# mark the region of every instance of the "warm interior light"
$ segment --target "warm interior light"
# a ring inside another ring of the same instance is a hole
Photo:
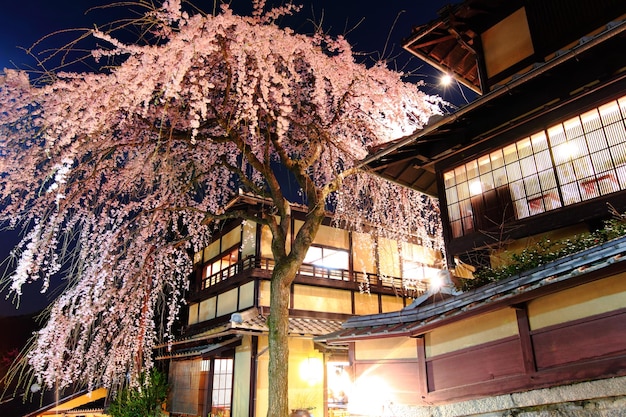
[[[310,386],[318,384],[323,380],[323,376],[324,372],[322,360],[318,358],[313,357],[309,357],[301,362],[299,367],[299,371],[301,379],[308,382]]]
[[[469,184],[470,195],[478,195],[482,193],[483,189],[482,190],[482,185],[480,181],[475,181]]]
[[[348,269],[349,259],[348,252],[344,250],[339,250],[328,248],[323,249],[315,246],[311,246],[308,251],[303,262],[306,264],[310,264],[327,268]]]
[[[434,292],[438,291],[443,285],[443,281],[442,277],[438,274],[437,274],[430,277],[430,289],[433,293]]]
[[[576,157],[579,153],[578,147],[575,143],[571,142],[565,142],[553,148],[554,150],[555,159],[559,162],[570,160]]]
[[[329,403],[342,404],[347,404],[349,400],[349,395],[352,389],[351,385],[352,385],[349,374],[347,370],[349,366],[349,362],[333,362],[328,364],[327,371],[328,401]]]

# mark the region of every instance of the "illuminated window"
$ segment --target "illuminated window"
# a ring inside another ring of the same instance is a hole
[[[626,189],[626,100],[625,96],[549,127],[530,136],[463,164],[443,174],[449,219],[453,237],[459,237],[474,231],[495,226],[514,219],[521,219],[618,191]]]
[[[235,267],[239,260],[239,248],[235,248],[230,251],[223,254],[221,256],[206,264],[203,271],[203,288],[206,288],[219,282],[235,274],[236,272]]]
[[[212,401],[211,403],[213,415],[229,415],[230,413],[232,393],[233,369],[233,358],[227,358],[225,359],[214,359],[213,366]]]
[[[344,250],[315,246],[311,246],[307,252],[303,263],[332,269],[340,269],[349,270],[349,256],[348,251]]]
[[[209,389],[210,397],[206,399],[210,401],[211,415],[228,417],[230,414],[232,399],[233,375],[233,358],[215,358],[213,359],[203,359],[201,363],[201,371],[209,373],[210,385]]]
[[[401,246],[402,282],[405,290],[413,291],[416,296],[426,291],[429,280],[438,274],[439,268],[432,267],[437,261],[433,250],[424,247],[413,243],[403,242]]]
[[[328,405],[333,415],[337,413],[334,409],[345,410],[348,404],[349,399],[348,395],[352,390],[352,383],[349,371],[349,362],[329,362],[327,365],[327,385]]]

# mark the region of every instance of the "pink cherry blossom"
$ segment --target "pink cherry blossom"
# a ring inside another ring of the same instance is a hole
[[[311,222],[301,229],[314,235],[329,204],[335,207],[337,222],[354,227],[367,226],[395,236],[415,234],[427,244],[442,248],[434,202],[419,194],[368,174],[360,162],[375,147],[422,128],[431,115],[439,113],[440,99],[422,93],[417,85],[404,82],[400,73],[388,69],[383,62],[370,67],[356,63],[350,45],[342,38],[331,38],[322,34],[302,35],[274,24],[277,17],[297,10],[293,5],[267,11],[263,0],[255,0],[253,16],[236,16],[226,5],[217,16],[182,13],[179,0],[167,0],[159,10],[145,17],[155,19],[153,33],[163,36],[151,44],[127,44],[97,29],[92,34],[107,46],[92,52],[98,60],[117,56],[119,64],[99,72],[57,73],[52,82],[33,86],[24,72],[5,70],[0,79],[0,193],[3,204],[0,219],[15,227],[31,227],[16,251],[21,254],[10,286],[18,294],[27,282],[48,282],[53,274],[64,273],[68,286],[49,309],[47,325],[38,333],[27,355],[35,376],[49,386],[65,386],[76,381],[113,387],[152,364],[152,348],[164,340],[172,340],[172,329],[187,287],[192,264],[189,254],[202,249],[211,240],[211,220],[247,215],[228,211],[227,203],[242,189],[273,202],[275,216],[247,216],[246,220],[268,224],[277,242],[284,235],[285,220],[291,215],[280,179],[288,171],[309,208]],[[312,238],[302,235],[288,251],[285,244],[274,253],[278,265],[299,265]]]

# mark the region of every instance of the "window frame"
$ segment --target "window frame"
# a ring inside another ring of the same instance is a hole
[[[498,224],[527,218],[620,191],[626,190],[626,95],[605,102],[554,123],[525,137],[518,139],[445,170],[442,175],[448,222],[452,239],[462,237],[482,229],[493,228]],[[485,197],[492,189],[496,194],[489,200]],[[491,206],[491,212],[484,211]],[[510,211],[505,211],[508,204]]]

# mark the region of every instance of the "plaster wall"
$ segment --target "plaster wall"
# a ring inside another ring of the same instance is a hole
[[[354,294],[355,300],[355,313],[358,315],[375,314],[379,313],[378,302],[378,296],[379,295],[365,292],[362,293],[360,292]]]
[[[294,287],[294,308],[297,309],[324,312],[351,314],[351,294],[349,291],[304,285],[295,284]]]
[[[593,282],[534,300],[528,304],[528,311],[531,330],[534,330],[590,316],[620,309],[626,305],[626,272],[599,281]]]
[[[415,339],[403,337],[392,337],[388,338],[374,339],[359,341],[355,342],[355,360],[379,360],[402,359],[412,359],[417,358],[417,347]]]
[[[404,300],[400,297],[383,295],[381,299],[382,309],[382,313],[397,311],[401,310],[404,306],[403,301]]]
[[[251,363],[252,351],[251,336],[244,336],[242,340],[242,344],[236,348],[235,352],[234,367],[233,390],[233,401],[231,409],[231,417],[249,417],[249,406],[251,397],[250,392]]]
[[[426,334],[426,353],[427,357],[431,357],[497,340],[516,335],[518,334],[517,320],[515,310],[510,308],[504,309],[470,318],[465,320],[440,327]]]
[[[289,338],[289,361],[288,365],[289,393],[289,408],[312,408],[315,415],[323,415],[323,387],[324,365],[323,355],[314,348],[312,340],[305,338]],[[269,354],[266,349],[268,341],[266,336],[259,337],[258,349],[260,353],[257,363],[257,390],[255,394],[255,416],[267,416],[269,387],[268,372]]]

